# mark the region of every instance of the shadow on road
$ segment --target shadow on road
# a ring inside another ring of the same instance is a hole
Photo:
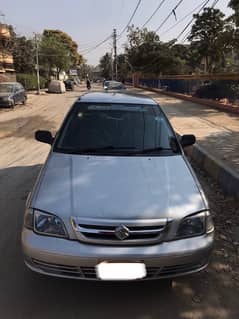
[[[53,120],[49,120],[44,117],[44,116],[39,115],[36,115],[32,116],[28,116],[20,117],[8,120],[1,122],[0,133],[0,138],[15,137],[22,137],[26,139],[32,139],[34,136],[34,132],[38,129],[46,129],[52,130],[52,131],[57,129],[56,124]]]

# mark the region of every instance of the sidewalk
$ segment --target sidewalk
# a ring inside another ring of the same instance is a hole
[[[171,97],[166,96],[140,89],[135,89],[139,92],[148,95],[157,101],[162,107],[165,112],[168,116],[176,132],[181,135],[184,134],[194,134],[197,139],[197,144],[202,152],[207,153],[210,158],[218,161],[220,165],[230,170],[232,174],[234,173],[239,176],[239,115],[220,111],[210,107],[201,105]],[[210,168],[212,176],[216,174],[215,170],[217,169],[211,160]]]

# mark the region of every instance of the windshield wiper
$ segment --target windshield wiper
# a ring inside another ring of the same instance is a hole
[[[72,152],[76,154],[87,153],[100,153],[106,151],[117,151],[122,152],[126,150],[127,152],[127,154],[133,152],[128,152],[128,150],[133,150],[136,148],[134,147],[117,147],[110,145],[108,146],[101,147],[83,148],[75,148],[69,149],[66,151]]]
[[[139,149],[137,153],[142,154],[157,152],[164,151],[171,151],[173,152],[172,148],[156,147],[154,148],[148,148],[140,150]]]

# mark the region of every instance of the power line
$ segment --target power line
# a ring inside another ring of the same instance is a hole
[[[86,52],[81,51],[83,52],[80,54],[87,54],[98,48],[100,46],[109,40],[112,36],[112,34],[109,35],[109,36],[102,41],[96,45],[84,51]]]
[[[188,31],[183,39],[182,42],[183,44],[187,39],[189,36],[191,32],[190,30],[189,33]]]
[[[161,7],[166,0],[162,0],[152,14],[146,21],[143,25],[142,28],[144,28],[151,20]]]
[[[193,16],[192,18],[183,29],[179,34],[176,39],[178,40],[181,36],[188,28],[192,23],[195,18]],[[199,10],[197,13],[198,14],[204,9],[209,2],[211,0],[207,0]],[[217,1],[219,0],[215,0]]]
[[[175,14],[175,11],[180,5],[183,1],[184,0],[180,0],[177,4],[170,12],[168,15],[159,26],[155,31],[156,32],[158,32],[164,24],[165,24],[172,14]]]
[[[182,41],[183,44],[187,39],[191,32],[190,30],[188,33],[187,31],[187,33],[184,37]],[[215,6],[219,1],[220,0],[215,0],[211,6],[211,8],[214,8]],[[199,10],[198,14],[202,11],[200,10]],[[192,22],[194,18],[190,21]],[[204,9],[203,7],[202,9]]]
[[[202,3],[197,6],[187,14],[183,17],[176,23],[171,26],[171,27],[166,30],[161,34],[160,35],[160,36],[164,35],[170,31],[182,22],[187,18],[192,15],[195,11],[201,7],[207,0],[203,0]]]
[[[133,13],[130,18],[128,22],[121,32],[120,33],[118,37],[118,39],[122,36],[125,31],[126,31],[135,15],[139,7],[142,0],[138,0],[138,2],[133,12]]]
[[[215,6],[219,1],[220,0],[215,0],[211,7],[214,8]]]

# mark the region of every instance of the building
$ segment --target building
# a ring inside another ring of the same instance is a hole
[[[11,54],[9,46],[11,38],[11,34],[9,29],[7,25],[3,24],[0,24],[0,82],[7,81],[14,81],[16,80],[16,76],[14,68],[14,63],[12,54]]]

